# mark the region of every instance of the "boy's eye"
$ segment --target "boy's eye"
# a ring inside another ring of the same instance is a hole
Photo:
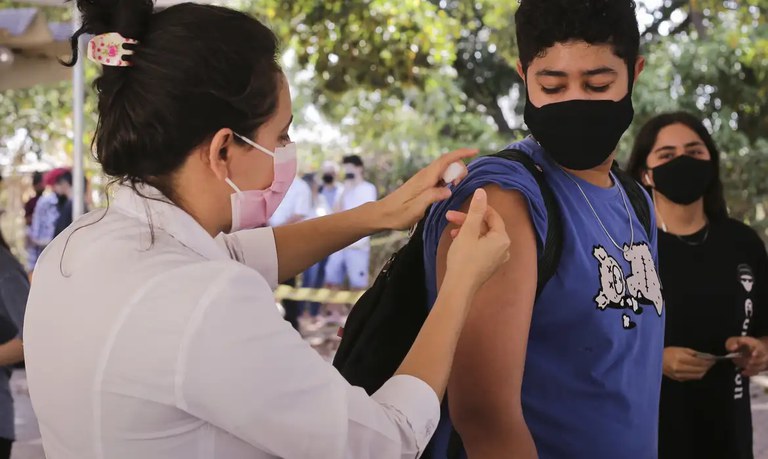
[[[550,88],[550,87],[541,86],[542,91],[546,94],[556,94],[562,90],[564,88],[560,87],[554,87]]]
[[[599,86],[587,85],[587,89],[590,91],[599,93],[603,93],[607,91],[610,87],[610,83],[609,85]]]

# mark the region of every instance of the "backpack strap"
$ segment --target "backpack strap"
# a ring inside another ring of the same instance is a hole
[[[618,162],[614,162],[611,169],[614,175],[618,180],[625,191],[629,201],[635,212],[645,231],[649,241],[652,233],[651,222],[651,209],[646,195],[640,184],[618,166]]]
[[[502,158],[522,164],[536,180],[542,195],[547,214],[547,228],[543,251],[538,260],[538,268],[536,298],[541,293],[546,284],[553,276],[558,266],[561,257],[563,233],[560,210],[554,194],[545,179],[543,171],[529,155],[519,150],[507,149],[490,156]]]

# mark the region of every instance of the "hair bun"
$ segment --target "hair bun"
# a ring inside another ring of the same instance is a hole
[[[148,26],[154,7],[154,0],[77,0],[77,7],[82,15],[82,28],[77,32],[98,35],[111,32],[117,32],[127,38],[132,38],[140,41]]]

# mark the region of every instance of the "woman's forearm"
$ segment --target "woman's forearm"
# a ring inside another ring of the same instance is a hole
[[[392,229],[405,229],[419,221],[430,206],[436,202],[447,199],[451,196],[451,191],[443,184],[443,174],[450,165],[478,154],[476,149],[460,149],[443,156],[435,161],[431,165],[417,173],[402,186],[379,201],[368,203],[349,211],[337,213],[333,215],[274,229],[274,233],[278,264],[278,281],[284,281],[292,278],[331,254],[352,244],[362,238],[383,230]]]
[[[347,211],[294,224],[273,228],[278,260],[278,278],[280,282],[293,278],[324,258],[352,244],[362,238],[383,230],[387,229],[383,222],[387,220],[377,203],[369,203],[360,207]]]
[[[430,386],[441,400],[445,393],[452,366],[454,354],[475,290],[466,278],[457,278],[448,283],[441,289],[434,305],[412,346],[396,373],[410,375],[422,380]]]

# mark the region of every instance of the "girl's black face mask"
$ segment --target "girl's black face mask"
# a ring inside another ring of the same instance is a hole
[[[695,202],[703,196],[714,178],[714,168],[711,160],[699,160],[686,155],[682,155],[662,165],[652,169],[654,186],[655,190],[676,204],[689,205]]]
[[[632,99],[633,80],[631,72],[627,95],[621,101],[599,100],[573,100],[549,104],[539,107],[532,105],[526,88],[527,97],[524,114],[525,121],[533,136],[551,157],[562,167],[573,170],[586,170],[594,168],[604,163],[615,149],[621,137],[631,124],[634,114]]]

